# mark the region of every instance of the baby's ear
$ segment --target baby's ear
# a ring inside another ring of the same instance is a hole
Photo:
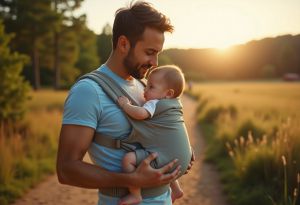
[[[174,89],[168,89],[167,92],[166,97],[167,99],[174,98],[174,97],[175,92]]]

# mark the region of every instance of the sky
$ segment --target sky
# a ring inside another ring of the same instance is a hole
[[[291,34],[293,35],[300,34],[300,0],[148,0],[156,9],[168,16],[176,30],[171,34],[166,34],[164,48],[217,48],[224,49],[237,44],[242,44],[252,40],[258,40],[267,37],[275,37],[280,35]],[[116,10],[121,7],[127,6],[130,2],[129,0],[85,0],[76,14],[86,14],[88,27],[97,34],[101,33],[103,28],[106,23],[113,24],[114,16]]]

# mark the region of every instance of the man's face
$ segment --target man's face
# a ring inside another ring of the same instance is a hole
[[[155,29],[150,28],[146,28],[144,32],[143,36],[141,40],[137,41],[135,47],[130,49],[126,57],[124,58],[123,63],[124,66],[127,70],[128,74],[129,74],[135,78],[140,79],[144,78],[146,76],[147,72],[150,68],[156,67],[158,64],[158,55],[161,50],[162,50],[164,41],[164,34],[161,32]]]

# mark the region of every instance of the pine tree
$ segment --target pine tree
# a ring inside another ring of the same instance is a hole
[[[60,84],[61,87],[68,87],[73,83],[76,78],[81,73],[75,65],[79,55],[79,47],[77,39],[77,34],[72,27],[68,26],[64,26],[62,27],[62,31],[60,34],[60,38],[61,40],[59,46],[59,51],[60,49],[59,55],[60,63],[59,67],[61,75]]]
[[[98,55],[101,60],[101,63],[105,63],[105,62],[108,58],[112,50],[112,27],[107,23],[103,28],[101,34],[97,36],[97,47]]]
[[[53,37],[54,65],[53,63],[54,75],[54,88],[58,90],[61,86],[61,79],[65,76],[62,76],[62,69],[61,64],[63,64],[61,57],[60,59],[61,48],[60,44],[62,43],[63,28],[65,28],[67,23],[69,25],[73,23],[73,11],[79,8],[83,0],[51,0],[53,3],[53,9],[59,18],[58,24],[55,27]]]
[[[97,48],[96,39],[97,37],[95,33],[87,28],[86,23],[86,18],[85,16],[81,16],[81,18],[77,19],[75,23],[74,22],[74,26],[76,30],[79,47],[80,48],[79,53],[79,57],[76,63],[76,67],[80,70],[80,75],[82,75],[95,69],[99,66],[100,60],[97,54]]]

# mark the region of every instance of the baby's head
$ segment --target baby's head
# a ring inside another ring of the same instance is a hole
[[[180,97],[180,96],[183,92],[185,84],[185,81],[184,76],[180,68],[174,65],[164,65],[166,66],[161,66],[156,68],[152,71],[150,73],[148,79],[147,86],[145,90],[145,99],[148,100],[154,99],[171,98],[175,98]]]

